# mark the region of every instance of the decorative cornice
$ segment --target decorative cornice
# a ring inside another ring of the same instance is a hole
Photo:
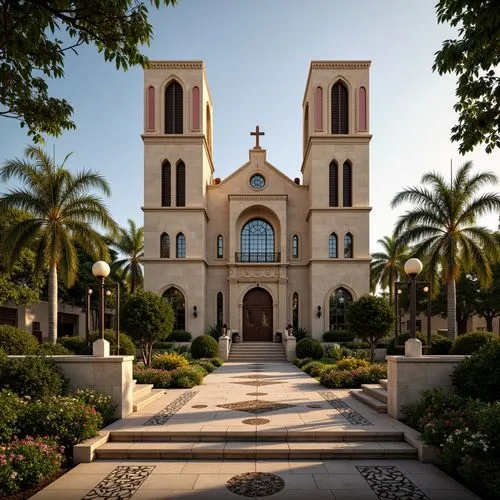
[[[364,207],[358,206],[356,207],[323,207],[311,208],[309,209],[306,217],[306,221],[309,221],[311,217],[313,212],[320,213],[324,213],[341,212],[347,213],[358,212],[367,212],[369,213],[372,209],[372,207]]]
[[[274,201],[272,200],[279,201],[286,201],[289,195],[228,195],[228,198],[232,201]]]
[[[168,69],[172,70],[179,69],[204,69],[203,61],[150,61],[146,69]]]
[[[311,69],[367,69],[371,66],[371,61],[311,61]]]
[[[179,213],[194,212],[198,212],[203,214],[206,221],[209,221],[209,217],[205,208],[199,207],[169,207],[147,206],[142,206],[141,209],[144,212],[165,212],[163,213],[170,212]]]

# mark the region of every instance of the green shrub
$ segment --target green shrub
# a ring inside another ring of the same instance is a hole
[[[370,349],[370,344],[366,342],[344,342],[341,346],[351,350],[366,349]],[[386,346],[387,345],[382,346],[385,348]],[[378,348],[379,344],[377,344]]]
[[[164,389],[171,387],[172,383],[172,372],[164,370],[151,368],[134,368],[133,376],[138,384],[153,384],[154,388]]]
[[[197,336],[192,342],[191,345],[191,354],[194,359],[208,358],[217,356],[219,352],[219,347],[218,343],[212,336],[208,335]]]
[[[39,399],[48,396],[61,394],[66,390],[67,382],[61,368],[54,363],[50,358],[45,358],[37,356],[28,356],[30,357],[10,359],[0,372],[0,386],[8,387],[14,392],[21,396],[28,396],[34,399]]]
[[[6,443],[10,441],[12,437],[18,433],[18,422],[19,416],[25,406],[21,398],[16,394],[6,389],[2,389],[0,392],[0,443]]]
[[[465,484],[468,484],[474,487],[474,491],[482,498],[486,499],[497,500],[500,498],[500,474],[497,473],[500,469],[500,458],[496,457],[486,459],[482,457],[473,458],[469,456],[462,459],[462,465],[457,468],[458,472]]]
[[[59,446],[55,439],[46,437],[28,437],[24,439],[15,439],[1,449],[2,454],[5,458],[0,461],[0,495],[3,496],[11,495],[20,490],[24,490],[37,485],[57,472],[60,468],[63,462],[63,457]]]
[[[297,342],[296,347],[296,356],[299,358],[311,358],[317,360],[324,356],[322,344],[318,340],[308,337],[307,337]]]
[[[489,342],[469,357],[465,359],[456,366],[452,374],[452,382],[457,393],[462,396],[477,399],[484,401],[496,401],[500,400],[500,341],[497,340]]]
[[[113,404],[111,397],[101,393],[92,388],[80,388],[73,391],[72,396],[76,398],[80,401],[93,408],[100,414],[103,420],[103,425],[107,425],[115,420],[114,415],[118,405]]]
[[[472,354],[478,350],[483,346],[491,341],[495,340],[495,336],[489,332],[476,331],[461,335],[456,339],[452,346],[450,350],[450,354],[457,355],[468,355]]]
[[[214,365],[217,368],[221,366],[224,362],[224,360],[222,358],[218,357],[213,357],[209,358],[202,358],[199,360],[203,361],[207,361]]]
[[[322,370],[320,374],[320,380],[321,384],[328,388],[354,388],[355,384],[353,376],[350,371],[346,370],[338,370],[333,366],[331,367],[327,367]]]
[[[387,355],[404,355],[404,345],[407,340],[411,337],[409,333],[405,333],[398,335],[398,343],[400,347],[395,347],[395,341],[394,337],[389,341],[387,345],[386,350]],[[420,332],[417,331],[416,338],[421,341],[424,346],[427,342],[427,337]]]
[[[367,367],[371,364],[366,360],[353,357],[346,357],[336,362],[337,369],[342,370],[346,370],[351,371],[357,368],[363,367]]]
[[[68,349],[60,344],[43,344],[39,346],[37,354],[41,356],[60,355],[67,355],[74,354]]]
[[[215,324],[217,325],[211,325],[208,330],[206,334],[212,336],[217,342],[219,338],[223,333],[223,325],[219,325]]]
[[[353,370],[351,372],[354,381],[355,387],[359,387],[363,384],[373,384],[377,383],[382,379],[387,378],[387,365],[384,363],[376,363],[368,366],[360,367]]]
[[[152,367],[157,369],[172,370],[189,364],[188,360],[180,354],[173,352],[168,352],[166,353],[157,353],[153,354],[152,359]]]
[[[294,328],[293,330],[293,334],[296,338],[297,343],[308,336],[308,333],[306,329],[301,327],[297,328]]]
[[[202,384],[204,376],[207,374],[203,367],[195,365],[190,365],[188,366],[179,368],[171,372],[172,378],[172,387],[181,388],[191,388],[197,385]]]
[[[314,360],[311,358],[295,358],[293,362],[293,364],[299,368],[300,368],[309,362]]]
[[[355,337],[354,333],[348,330],[340,330],[336,330],[328,331],[323,334],[323,342],[353,342]]]
[[[436,334],[432,334],[431,338],[431,342],[430,355],[448,355],[453,344],[453,340],[449,338],[442,335]]]
[[[321,371],[324,367],[326,365],[320,361],[311,361],[302,366],[302,370],[306,373],[313,377],[318,377]]]
[[[350,349],[343,345],[335,344],[327,348],[327,353],[328,357],[335,361],[348,357],[352,357],[360,359],[368,359],[369,355],[368,352],[362,351],[358,351]]]
[[[92,354],[92,349],[87,344],[85,339],[80,337],[61,337],[56,341],[60,344],[76,355],[88,355]]]
[[[7,325],[0,325],[0,347],[9,355],[32,355],[37,353],[39,346],[37,339],[30,333],[15,327]]]
[[[119,333],[120,346],[119,355],[130,355],[135,357],[137,348],[133,341],[131,337],[123,333]],[[116,354],[116,333],[114,330],[106,329],[104,332],[104,337],[110,344],[110,351],[112,354]],[[92,343],[100,338],[98,332],[93,332],[90,336],[90,344],[92,347]]]
[[[20,432],[21,436],[40,435],[46,435],[55,436],[60,444],[65,447],[65,452],[70,456],[74,445],[96,436],[103,423],[101,415],[93,408],[85,404],[74,396],[54,396],[31,402],[25,409],[20,420]]]
[[[173,330],[167,339],[171,342],[189,342],[192,340],[192,336],[190,332],[182,330]]]
[[[198,360],[194,360],[189,363],[192,365],[196,365],[200,366],[208,373],[212,373],[217,367],[209,361],[206,359],[200,359]]]

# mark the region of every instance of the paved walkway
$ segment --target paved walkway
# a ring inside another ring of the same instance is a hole
[[[347,391],[327,389],[289,363],[227,363],[204,379],[204,384],[189,390],[167,390],[164,396],[141,411],[114,423],[104,430],[131,437],[128,442],[110,442],[102,447],[103,453],[127,457],[80,464],[32,498],[73,500],[111,498],[141,500],[194,499],[240,499],[250,496],[277,499],[351,500],[386,499],[472,500],[479,498],[431,464],[422,463],[414,459],[384,458],[408,453],[408,444],[389,437],[409,431],[406,426],[384,414],[379,414],[351,397]],[[178,454],[176,458],[138,459],[133,457],[156,456],[166,457]],[[154,441],[162,439],[161,450]],[[351,458],[359,455],[379,458]]]

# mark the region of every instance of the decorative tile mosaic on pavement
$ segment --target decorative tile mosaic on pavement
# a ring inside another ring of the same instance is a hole
[[[350,423],[353,425],[365,426],[369,426],[373,425],[371,422],[349,406],[341,399],[336,396],[333,392],[318,392],[330,405]]]
[[[255,400],[250,400],[246,401],[232,403],[219,405],[216,406],[223,408],[246,412],[256,414],[265,413],[293,407],[294,405],[273,402],[269,401]]]
[[[164,425],[169,419],[192,399],[199,391],[187,391],[184,393],[169,404],[158,413],[144,423],[144,425]]]
[[[279,475],[260,472],[250,472],[235,476],[227,481],[227,489],[232,492],[239,495],[249,497],[263,497],[272,495],[282,490],[286,486],[284,481]]]

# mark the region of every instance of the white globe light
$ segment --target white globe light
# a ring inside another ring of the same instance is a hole
[[[422,270],[423,266],[421,261],[419,259],[415,258],[411,258],[405,262],[404,269],[405,273],[411,277],[415,277],[419,275]]]
[[[94,263],[92,267],[92,274],[96,277],[105,279],[110,273],[110,267],[106,262],[102,261],[97,261],[99,262]]]

